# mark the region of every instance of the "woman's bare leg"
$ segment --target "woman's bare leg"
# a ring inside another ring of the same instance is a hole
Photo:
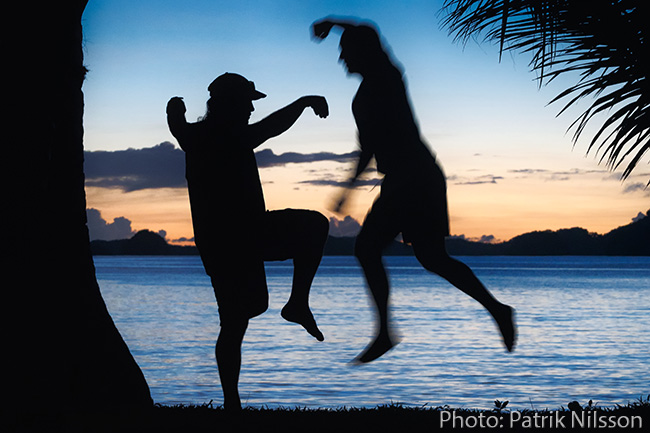
[[[500,302],[490,293],[467,265],[449,256],[446,250],[443,236],[436,240],[427,242],[421,241],[413,242],[414,251],[417,258],[424,268],[443,277],[453,285],[479,302],[492,316],[496,322],[502,335],[504,343],[508,351],[513,351],[516,339],[516,329],[514,321],[514,311],[511,307]]]
[[[370,362],[378,358],[393,348],[396,343],[391,336],[389,312],[389,281],[382,257],[382,250],[397,236],[397,231],[384,226],[374,224],[373,218],[369,214],[361,232],[357,238],[355,246],[355,254],[362,268],[376,308],[378,318],[377,329],[377,334],[373,341],[355,360],[361,363]]]

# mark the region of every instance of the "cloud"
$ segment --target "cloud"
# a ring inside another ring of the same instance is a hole
[[[343,154],[337,154],[329,152],[321,152],[306,154],[292,152],[288,152],[278,155],[277,155],[270,149],[265,149],[255,153],[259,169],[261,168],[271,167],[285,165],[291,163],[308,163],[324,161],[347,162],[355,160],[358,156],[358,151],[351,152]]]
[[[126,192],[148,189],[163,188],[186,188],[184,152],[169,142],[164,142],[152,147],[139,149],[131,149],[115,151],[89,151],[85,152],[84,168],[86,180],[86,186],[121,189]],[[339,154],[328,152],[304,153],[289,152],[277,155],[269,148],[255,153],[259,168],[282,166],[291,163],[308,163],[322,161],[346,162],[354,160],[357,156],[358,152]]]
[[[603,174],[607,175],[611,174],[606,170],[586,170],[574,168],[574,169],[562,171],[548,171],[549,176],[545,178],[548,181],[565,181],[570,179],[575,176],[581,176],[595,174],[603,175]]]
[[[518,169],[508,170],[509,174],[510,173],[525,175],[544,174],[546,174],[550,172],[550,170],[542,169],[533,169],[528,168],[524,169]]]
[[[109,223],[102,217],[100,211],[90,207],[87,211],[87,223],[89,231],[90,240],[114,240],[131,238],[136,232],[132,229],[130,220],[124,217],[118,217],[113,219],[113,222]]]
[[[632,183],[626,185],[623,190],[623,193],[634,193],[641,192],[646,194],[644,195],[649,195],[650,197],[650,188],[646,185],[642,183]]]
[[[331,217],[329,221],[329,234],[334,237],[352,237],[356,236],[359,232],[361,228],[361,224],[356,220],[350,216],[346,216],[343,220],[340,220],[335,217]]]
[[[478,241],[482,243],[493,243],[497,241],[494,235],[482,235],[479,239]]]
[[[576,176],[595,174],[609,174],[608,170],[595,169],[597,170],[587,170],[575,168],[568,170],[556,170],[525,168],[521,169],[508,170],[509,173],[520,175],[524,178],[530,176],[540,176],[547,181],[567,181]]]
[[[489,243],[497,243],[502,242],[493,235],[483,235],[479,237],[468,237],[463,234],[459,234],[461,235],[454,235],[450,236],[450,238],[455,239],[460,239],[472,242]]]
[[[498,179],[499,180],[505,179],[503,178],[505,177],[492,175],[488,175],[479,176],[475,178],[468,180],[462,180],[465,179],[455,176],[449,177],[448,180],[453,180],[455,185],[469,185],[492,184],[496,184]]]
[[[312,180],[308,180],[297,182],[297,184],[303,184],[315,186],[324,186],[345,187],[349,184],[347,180],[327,179],[314,179]],[[355,181],[354,186],[356,188],[364,186],[378,186],[381,182],[382,178],[373,178],[371,179],[359,179]]]
[[[185,237],[181,237],[179,238],[170,240],[171,243],[191,243],[195,242],[195,238],[193,237],[189,238]]]
[[[91,241],[100,240],[110,241],[114,240],[131,239],[137,232],[132,227],[132,221],[123,216],[118,217],[113,219],[113,222],[109,223],[101,216],[101,212],[94,208],[86,208],[87,220],[87,224]],[[168,234],[164,229],[155,232],[165,240]]]
[[[164,142],[153,147],[140,149],[131,149],[116,151],[99,151],[85,152],[84,168],[87,186],[109,188],[117,188],[127,192],[146,189],[159,188],[185,188],[184,152],[168,142]]]
[[[603,169],[583,169],[575,168],[567,170],[555,170],[535,168],[523,168],[521,169],[513,169],[507,170],[508,178],[520,179],[533,177],[548,182],[555,182],[568,181],[578,176],[603,175],[611,176],[610,171]],[[456,185],[472,185],[495,184],[499,181],[507,178],[504,176],[488,174],[480,176],[469,176],[451,175],[447,177],[447,181]]]

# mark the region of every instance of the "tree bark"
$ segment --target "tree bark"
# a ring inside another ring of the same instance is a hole
[[[3,391],[4,409],[10,408],[52,411],[112,408],[146,408],[152,405],[149,389],[142,373],[110,317],[100,292],[90,251],[87,226],[83,168],[83,99],[82,86],[85,74],[81,17],[88,0],[69,0],[62,2],[43,1],[17,2],[5,11],[5,25],[2,30],[6,93],[2,132],[6,141],[2,169],[5,207],[2,227],[8,235],[9,257],[2,263],[5,268],[2,310],[3,356],[8,364],[4,371],[7,377]]]

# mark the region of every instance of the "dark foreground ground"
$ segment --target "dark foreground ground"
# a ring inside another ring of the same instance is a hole
[[[200,406],[165,406],[157,405],[148,412],[134,414],[104,411],[92,413],[44,414],[29,413],[17,414],[2,413],[2,432],[90,432],[267,432],[272,433],[295,432],[409,432],[514,431],[558,431],[609,432],[613,431],[642,432],[650,431],[650,395],[628,405],[606,408],[572,402],[568,406],[553,410],[510,410],[501,402],[495,402],[495,410],[454,409],[449,407],[413,408],[396,405],[381,406],[369,409],[344,408],[338,409],[303,409],[299,408],[263,409],[246,408],[238,413],[230,413],[209,404]]]

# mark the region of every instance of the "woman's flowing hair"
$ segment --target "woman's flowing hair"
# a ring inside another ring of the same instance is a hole
[[[382,41],[375,26],[369,23],[364,23],[353,26],[346,26],[341,36],[340,43],[341,47],[356,56],[359,56],[370,68],[377,69],[381,69],[392,66],[402,73],[403,68],[399,65],[385,41]]]

